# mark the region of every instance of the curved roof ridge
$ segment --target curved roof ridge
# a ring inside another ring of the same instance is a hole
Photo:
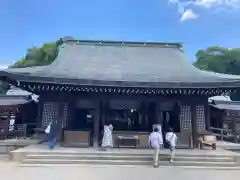
[[[112,45],[125,46],[157,46],[155,47],[161,46],[159,47],[163,46],[177,48],[181,49],[183,47],[183,43],[181,42],[166,42],[142,41],[129,41],[105,40],[83,40],[85,39],[79,40],[81,39],[77,40],[72,38],[66,38],[68,39],[63,38],[61,39],[62,43],[72,43],[77,45],[78,44],[82,44],[87,45],[85,44],[96,45],[107,45],[114,46]]]

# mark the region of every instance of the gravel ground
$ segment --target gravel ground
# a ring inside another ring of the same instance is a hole
[[[106,167],[91,167],[93,166],[83,167],[62,167],[20,167],[13,163],[7,162],[0,162],[0,173],[4,180],[25,180],[29,179],[34,180],[77,180],[81,179],[92,180],[141,180],[156,179],[179,180],[204,180],[202,179],[211,180],[225,180],[231,178],[231,180],[239,180],[240,174],[240,170],[218,170],[196,169],[188,169],[172,167],[168,168],[160,168],[156,169],[148,167],[114,167],[110,166]]]

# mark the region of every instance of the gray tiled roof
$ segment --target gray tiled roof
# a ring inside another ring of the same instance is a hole
[[[240,102],[238,101],[216,101],[216,100],[212,102],[213,103],[209,105],[213,107],[214,107],[218,109],[225,110],[240,110]]]
[[[26,96],[31,96],[32,100],[35,100],[33,101],[38,102],[38,100],[39,96],[31,93],[27,91],[25,91],[19,88],[12,86],[6,93],[7,96],[14,96],[12,97],[17,96],[23,96],[28,97]]]
[[[68,41],[60,47],[58,56],[54,62],[47,66],[16,69],[9,69],[0,73],[0,76],[8,76],[12,75],[15,79],[19,78],[19,80],[67,84],[70,83],[74,84],[107,85],[129,85],[132,83],[136,86],[166,87],[168,83],[175,87],[181,87],[183,83],[184,86],[211,87],[240,86],[240,77],[228,75],[225,76],[220,74],[202,71],[196,68],[191,64],[183,51],[179,48],[181,44],[148,43],[150,44],[141,43],[102,42],[93,41]]]
[[[29,96],[6,96],[2,95],[4,96],[0,96],[0,106],[7,106],[20,105],[29,103],[33,101],[30,97],[29,99]]]
[[[34,73],[38,71],[42,70],[47,66],[35,66],[37,67],[33,67],[19,68],[12,68],[6,69],[7,72],[16,73]]]

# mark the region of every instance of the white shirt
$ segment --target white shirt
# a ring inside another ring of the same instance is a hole
[[[172,132],[167,132],[165,137],[166,141],[170,142],[171,146],[174,147],[176,146],[177,138],[176,134]]]
[[[152,132],[149,137],[149,145],[153,148],[160,148],[160,147],[163,143],[162,134],[161,136],[159,132]]]

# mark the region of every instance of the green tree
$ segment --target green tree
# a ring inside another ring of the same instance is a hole
[[[56,42],[48,43],[46,43],[40,47],[33,47],[28,49],[26,55],[10,67],[11,68],[22,68],[27,67],[40,66],[47,65],[53,62],[55,59],[58,53],[58,47],[61,43],[61,40],[57,40]],[[0,83],[0,94],[5,94],[9,88],[9,85],[5,83],[1,82]]]
[[[201,50],[197,51],[196,56],[196,61],[194,62],[194,66],[200,69],[210,71],[221,73],[225,73],[229,74],[240,75],[240,48],[236,48],[230,49],[222,47],[214,46],[216,47],[210,47],[205,50]]]
[[[216,46],[214,47],[210,47],[205,50],[199,50],[196,54],[196,61],[192,64],[196,67],[200,69],[219,73],[223,73],[236,75],[240,75],[240,48],[232,48],[232,49],[221,47]],[[231,94],[231,98],[234,100],[240,100],[240,92],[235,93],[237,94]]]
[[[58,41],[51,43],[45,43],[43,46],[39,47],[33,47],[28,49],[26,54],[25,57],[16,62],[14,65],[10,66],[12,68],[19,68],[36,66],[40,66],[47,65],[53,62],[55,59],[58,53],[58,47],[61,42],[59,39]]]

